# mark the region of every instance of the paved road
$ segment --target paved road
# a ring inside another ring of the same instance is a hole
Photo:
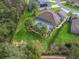
[[[69,11],[70,10],[75,14],[79,14],[79,11],[77,10],[72,9],[67,7],[63,5],[62,6],[61,0],[55,0],[56,2],[60,7],[60,8],[64,8],[62,9]]]

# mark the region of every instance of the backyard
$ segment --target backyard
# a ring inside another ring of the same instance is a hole
[[[38,41],[42,42],[46,47],[48,44],[47,42],[50,40],[47,40],[47,36],[46,38],[44,38],[41,36],[37,34],[32,32],[28,32],[26,29],[24,24],[27,18],[33,19],[33,21],[35,17],[32,12],[30,12],[26,10],[25,10],[23,14],[20,18],[17,28],[15,35],[14,34],[14,39],[18,41],[24,40],[25,41],[40,40]]]
[[[53,41],[54,39],[54,42],[58,43],[56,44],[65,43],[78,40],[79,38],[79,36],[71,33],[70,30],[70,24],[71,23],[67,22],[58,30],[52,31],[50,34],[52,34],[52,36],[44,37],[41,36],[31,32],[28,32],[25,28],[24,23],[27,17],[28,18],[32,18],[34,21],[35,15],[34,17],[33,12],[29,12],[26,10],[20,18],[17,28],[16,33],[15,31],[14,39],[18,41],[24,40],[25,41],[39,40],[45,47],[48,47],[49,43]],[[55,32],[57,31],[57,33]],[[55,39],[54,37],[55,35]],[[76,39],[75,40],[75,38],[76,38]]]

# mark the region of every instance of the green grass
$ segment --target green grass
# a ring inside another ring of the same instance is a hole
[[[68,22],[66,22],[60,30],[58,36],[57,34],[56,41],[54,42],[61,44],[59,43],[64,43],[75,42],[79,39],[79,35],[78,35],[71,33],[70,29],[71,29],[70,23]]]
[[[35,40],[39,40],[43,38],[41,36],[31,32],[26,31],[25,29],[26,28],[22,29],[16,34],[17,39],[20,40],[25,40],[23,41],[30,40],[28,41]]]
[[[25,22],[27,18],[31,18],[34,19],[34,16],[32,15],[33,13],[26,10],[25,10],[23,14],[20,18],[16,31],[15,35],[15,39],[18,40],[25,40],[29,38],[25,38],[28,36],[27,32],[25,32],[25,28],[24,23]]]
[[[58,7],[54,8],[52,8],[49,10],[56,12],[57,12],[61,9]]]

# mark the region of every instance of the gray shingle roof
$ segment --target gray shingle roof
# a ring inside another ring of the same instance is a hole
[[[57,25],[61,22],[60,21],[61,18],[57,13],[49,11],[45,11],[47,12],[44,12],[37,17],[41,19],[39,20],[43,20],[48,22],[56,26]]]
[[[51,2],[53,0],[39,0],[37,1],[41,4],[43,4],[47,2]]]
[[[79,19],[73,19],[72,21],[71,28],[71,32],[78,34],[79,34]]]

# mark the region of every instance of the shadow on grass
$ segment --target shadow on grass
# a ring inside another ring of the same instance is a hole
[[[48,47],[49,49],[50,47],[50,45],[54,43],[56,39],[56,38],[59,34],[64,25],[64,23],[61,28],[57,29],[56,33],[55,34],[50,40]]]

